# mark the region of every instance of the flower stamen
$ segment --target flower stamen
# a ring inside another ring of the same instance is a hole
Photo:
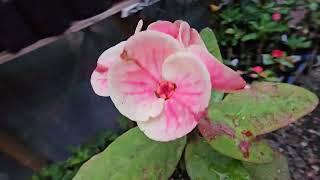
[[[161,81],[158,87],[155,92],[155,93],[158,98],[162,98],[166,100],[170,98],[173,95],[176,88],[176,84],[172,82],[167,81],[163,81],[162,83]]]

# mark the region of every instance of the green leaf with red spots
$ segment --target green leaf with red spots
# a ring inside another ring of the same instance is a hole
[[[254,136],[264,134],[276,130],[289,124],[309,113],[318,105],[318,97],[311,92],[303,88],[293,85],[283,83],[259,82],[252,84],[250,89],[245,89],[236,93],[228,95],[221,103],[213,104],[209,111],[209,115],[210,119],[215,119],[215,121],[224,122],[236,129],[240,136],[242,131],[250,131]]]
[[[317,96],[305,89],[292,85],[281,83],[275,83],[262,82],[252,84],[251,88],[242,90],[236,93],[227,95],[224,100],[218,103],[211,104],[208,110],[208,117],[199,123],[199,130],[215,150],[226,155],[240,160],[257,163],[263,163],[272,161],[273,153],[270,147],[263,142],[257,140],[256,136],[270,132],[285,126],[297,120],[313,110],[316,106],[318,102]]]
[[[285,156],[278,152],[275,152],[274,160],[270,163],[262,164],[256,164],[245,162],[243,162],[244,167],[246,168],[252,178],[256,180],[289,180],[290,178],[287,160]]]
[[[236,130],[232,128],[223,122],[217,122],[208,119],[204,119],[199,122],[198,128],[205,139],[206,139],[213,149],[225,155],[237,159],[257,163],[262,163],[271,162],[273,158],[273,150],[264,142],[255,140],[253,136],[247,138],[246,135],[239,136],[236,134]]]
[[[197,179],[206,180],[219,180],[223,179],[242,180],[249,180],[250,176],[246,169],[244,168],[242,163],[238,160],[225,156],[218,152],[213,150],[207,142],[203,138],[197,137],[189,142],[186,148],[185,153],[185,161],[186,167],[189,177],[193,180],[199,180]]]
[[[129,179],[139,180],[146,179],[160,179],[167,180],[173,173],[180,159],[186,143],[186,137],[181,138],[174,141],[166,142],[160,142],[154,141],[148,138],[136,127],[123,134],[112,143],[102,152],[94,156],[84,164],[82,166],[73,180],[98,180],[105,179],[110,180],[117,179],[115,180],[122,179],[126,180]]]

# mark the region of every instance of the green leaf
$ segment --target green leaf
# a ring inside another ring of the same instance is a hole
[[[241,39],[241,41],[246,42],[244,41],[254,40],[258,38],[258,34],[256,33],[251,33],[244,35]]]
[[[250,174],[253,179],[258,180],[289,180],[290,178],[287,160],[285,156],[278,152],[277,152],[273,154],[275,154],[274,160],[270,163],[262,164],[256,164],[244,162],[243,163],[245,167]]]
[[[290,68],[293,68],[294,66],[292,63],[287,60],[283,58],[276,58],[275,61],[282,65],[286,66]]]
[[[269,54],[262,54],[262,60],[264,65],[269,65],[274,64],[274,62],[272,56]]]
[[[117,121],[121,129],[126,130],[127,130],[134,127],[135,125],[134,121],[132,121],[126,117],[122,115],[117,119]]]
[[[310,5],[309,6],[310,10],[315,11],[317,10],[319,5],[318,4],[317,2],[312,2],[308,4]]]
[[[224,93],[215,91],[212,91],[210,100],[210,104],[216,103],[220,102],[223,98],[224,97]]]
[[[240,160],[258,163],[270,162],[273,157],[273,153],[270,147],[261,141],[257,141],[255,137],[283,127],[295,121],[313,110],[316,106],[318,102],[317,96],[305,89],[292,85],[281,83],[260,82],[252,84],[251,88],[242,90],[236,93],[227,95],[222,102],[213,104],[209,106],[207,120],[200,121],[199,125],[199,129],[202,134],[214,149],[223,154]]]
[[[233,135],[233,130],[228,130],[230,127],[222,123],[213,123],[207,124],[200,120],[198,127],[201,133],[211,146],[212,148],[220,153],[233,158],[245,161],[256,163],[262,163],[271,162],[273,157],[273,151],[268,145],[268,144],[263,141],[247,140],[242,139],[240,136]],[[241,145],[244,143],[249,143],[249,148],[245,149],[245,146]],[[245,150],[242,149],[243,146]]]
[[[245,89],[237,93],[229,94],[222,102],[215,106],[210,108],[209,114],[211,119],[223,119],[222,122],[225,122],[232,126],[242,130],[250,130],[255,135],[261,135],[276,130],[289,124],[297,120],[303,116],[311,112],[318,104],[318,97],[313,93],[303,88],[297,86],[284,83],[257,82],[252,84],[250,89]]]
[[[254,28],[252,29],[259,30],[260,28],[258,22],[254,21],[249,21],[248,23]]]
[[[241,162],[223,155],[215,151],[206,143],[204,139],[199,137],[190,141],[186,148],[185,153],[185,159],[186,167],[188,174],[192,180],[199,180],[197,179],[206,180],[220,180],[224,179],[241,180],[249,180],[250,178],[249,174],[243,166]]]
[[[277,77],[267,77],[263,79],[266,81],[273,82],[281,82],[281,79]]]
[[[290,35],[292,36],[289,36],[287,41],[286,44],[292,49],[305,48],[309,48],[311,45],[311,41],[309,41],[306,37],[294,35]]]
[[[133,128],[122,135],[112,143],[102,152],[94,156],[81,167],[74,179],[75,180],[106,180],[104,179],[113,180],[125,180],[130,179],[134,180],[149,179],[159,180],[157,179],[168,179],[174,171],[177,164],[181,157],[186,141],[185,137],[179,139],[175,141],[165,142],[159,142],[149,139],[137,128]]]
[[[258,75],[265,78],[270,77],[274,77],[275,75],[275,73],[271,70],[267,70],[269,69],[265,70]]]
[[[214,33],[210,28],[204,28],[200,33],[201,36],[209,52],[220,61],[222,62],[223,60],[220,51],[215,34]]]
[[[223,19],[222,24],[234,23],[237,22],[243,18],[243,14],[240,12],[240,8],[229,8],[225,9],[218,15]]]
[[[226,29],[225,33],[228,34],[234,34],[235,32],[236,31],[232,28],[227,28],[229,29]]]

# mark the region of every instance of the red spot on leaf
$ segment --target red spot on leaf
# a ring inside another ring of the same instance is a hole
[[[249,137],[253,136],[252,132],[248,130],[243,130],[245,131],[240,132],[247,137]]]
[[[241,141],[239,145],[239,147],[243,154],[244,158],[249,158],[249,152],[251,144],[251,143],[247,141]]]
[[[235,133],[233,129],[227,125],[222,123],[212,123],[207,116],[200,121],[198,126],[199,130],[204,138],[209,139],[213,139],[217,137],[217,136],[226,135],[230,137],[230,138],[234,138],[235,137]]]

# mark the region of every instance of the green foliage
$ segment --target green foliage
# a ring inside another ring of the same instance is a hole
[[[260,73],[259,72],[259,77],[262,77],[263,80],[269,82],[280,82],[280,79],[276,77],[274,72],[270,70],[266,70],[264,71]]]
[[[257,33],[257,34],[261,41],[261,39],[263,39],[270,38],[266,35],[273,33],[278,33],[284,32],[288,30],[288,26],[285,24],[276,22],[271,19],[271,15],[266,13],[261,14],[260,12],[259,16],[260,18],[255,21],[249,21],[249,29]]]
[[[180,159],[186,143],[186,136],[177,140],[168,142],[158,142],[149,139],[136,127],[123,134],[102,152],[94,156],[81,167],[74,179],[75,180],[100,180],[104,179],[113,180],[111,179],[120,180],[134,179],[139,180],[144,179],[165,180],[169,178],[174,171],[177,164]]]
[[[294,66],[289,60],[289,58],[275,58],[274,61],[277,62],[282,65],[290,68],[293,68]]]
[[[216,37],[213,31],[209,28],[204,28],[200,33],[201,37],[203,40],[209,52],[220,61],[223,62],[223,59],[221,55],[219,45],[218,45]]]
[[[186,167],[188,174],[192,180],[199,180],[197,179],[206,180],[219,180],[223,179],[242,180],[247,180],[251,179],[249,174],[243,166],[241,161],[236,160],[223,155],[215,151],[207,144],[205,140],[199,137],[196,137],[190,141],[187,146],[185,152],[185,159]]]
[[[241,9],[238,7],[230,7],[224,10],[224,11],[220,13],[220,17],[222,18],[221,24],[229,24],[234,23],[239,21],[243,18],[243,14],[241,13]]]
[[[271,0],[263,1],[243,0],[245,1],[239,1],[223,6],[216,14],[213,26],[217,36],[218,42],[222,50],[222,54],[228,62],[235,58],[239,59],[239,64],[235,67],[244,72],[245,76],[251,79],[269,81],[278,81],[283,74],[290,75],[294,73],[291,68],[295,68],[295,64],[291,62],[289,58],[276,59],[263,57],[263,55],[281,47],[288,53],[288,56],[295,55],[298,49],[315,48],[314,44],[319,41],[319,33],[317,30],[320,24],[320,7],[317,0],[303,0],[299,1],[291,0],[287,0],[280,3]],[[267,70],[273,71],[273,77],[264,77],[257,75],[251,75],[250,68],[257,65],[262,66]],[[304,9],[306,13],[304,19],[295,26],[291,26],[292,16],[292,11],[297,9]],[[278,20],[272,20],[273,13],[279,13],[282,17]],[[289,36],[288,41],[280,41],[280,37],[285,34]]]
[[[278,83],[272,83],[263,82],[252,84],[251,89],[245,89],[237,93],[227,95],[222,102],[213,104],[209,107],[208,114],[208,119],[199,123],[199,130],[204,137],[214,149],[221,153],[234,158],[246,161],[257,163],[270,162],[273,156],[272,150],[264,143],[255,139],[255,137],[275,130],[285,126],[297,120],[313,110],[319,102],[317,96],[305,89],[293,85]],[[241,142],[244,145],[241,147]]]
[[[306,37],[303,37],[295,35],[290,35],[292,36],[289,36],[287,41],[286,43],[290,48],[294,50],[300,48],[309,48],[311,46],[311,42],[309,39],[308,41]]]
[[[289,180],[290,178],[287,160],[285,156],[276,151],[274,159],[271,163],[263,164],[256,164],[245,162],[243,162],[245,169],[249,172],[251,177],[255,180]]]
[[[126,130],[127,130],[136,126],[134,121],[132,121],[126,117],[122,115],[117,119],[117,121],[121,129]]]
[[[79,147],[73,148],[71,148],[72,156],[65,161],[56,163],[44,168],[39,172],[34,175],[33,174],[32,180],[71,180],[74,176],[82,164],[85,162],[95,154],[100,152],[104,149],[113,141],[117,138],[118,134],[114,133],[110,131],[106,131],[100,134],[90,142]]]
[[[244,41],[254,40],[258,39],[258,34],[256,33],[248,33],[250,34],[245,34],[241,39],[241,41],[246,42]]]
[[[270,65],[275,63],[275,61],[274,61],[272,56],[269,54],[263,54],[262,56],[263,64],[266,65]]]
[[[267,40],[270,36],[270,35],[274,36],[287,31],[288,27],[285,21],[277,21],[272,20],[271,15],[274,12],[276,12],[276,9],[287,9],[284,7],[280,7],[273,2],[267,3],[263,6],[258,3],[248,1],[244,1],[243,3],[238,4],[234,4],[222,10],[220,14],[219,13],[220,20],[218,20],[220,24],[217,29],[221,29],[219,38],[219,42],[227,42],[220,45],[227,46],[236,46],[240,40],[244,42],[251,40]],[[288,13],[288,9],[284,12],[279,12],[284,14]]]

